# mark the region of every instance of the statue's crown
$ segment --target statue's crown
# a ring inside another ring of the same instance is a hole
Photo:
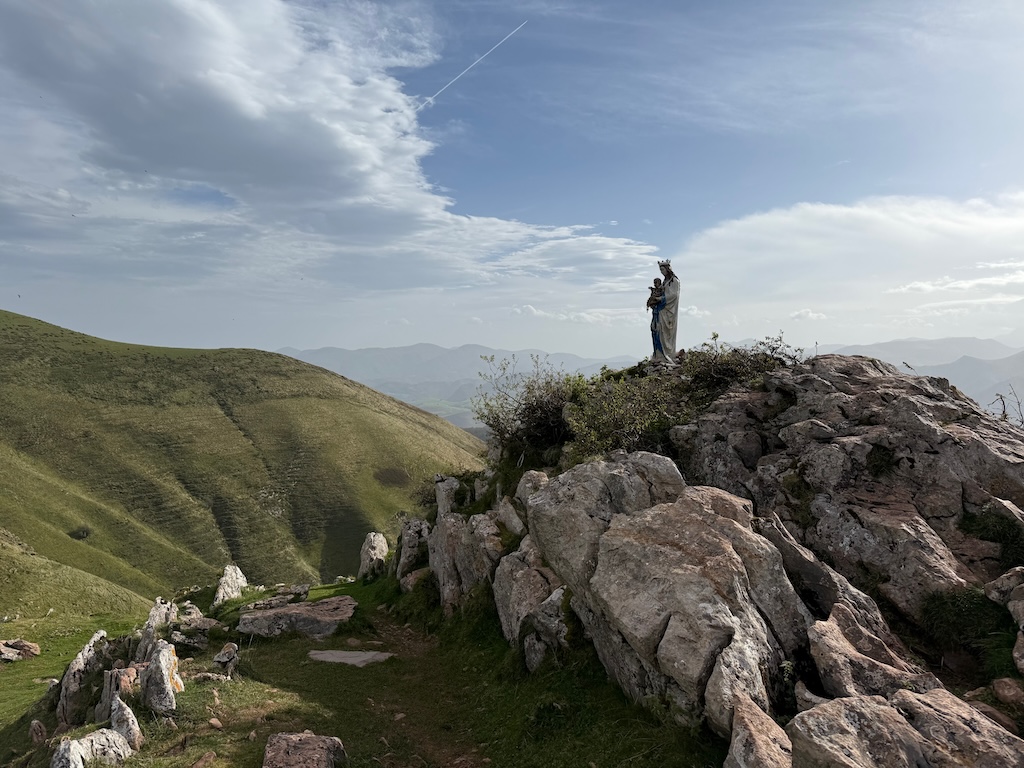
[[[658,265],[659,267],[664,266],[671,266],[671,263],[669,259],[664,259],[666,260],[660,260],[658,261]]]

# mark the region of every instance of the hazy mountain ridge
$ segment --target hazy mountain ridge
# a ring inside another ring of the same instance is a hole
[[[536,349],[510,351],[472,344],[449,348],[426,343],[394,348],[371,348],[352,350],[334,347],[304,350],[289,347],[276,350],[281,353],[343,375],[393,397],[438,415],[461,427],[478,426],[471,412],[471,400],[485,384],[480,375],[489,369],[483,358],[492,356],[497,360],[516,358],[518,371],[526,372],[532,368],[532,358],[537,357],[552,368],[589,375],[597,373],[602,367],[621,368],[635,363],[637,359],[621,356],[604,359],[582,357],[569,353],[549,353]]]
[[[44,557],[149,596],[212,578],[225,563],[234,559],[254,581],[309,581],[355,570],[362,538],[369,529],[388,530],[397,512],[412,508],[416,486],[437,472],[478,466],[479,442],[446,422],[340,376],[278,354],[251,350],[196,350],[147,347],[100,340],[0,310],[0,518],[4,527]]]

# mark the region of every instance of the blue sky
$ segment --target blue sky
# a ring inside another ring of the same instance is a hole
[[[670,258],[683,283],[679,342],[692,346],[717,331],[726,339],[759,338],[782,330],[795,344],[862,343],[912,336],[998,336],[1024,347],[1024,104],[1018,82],[1024,67],[1024,5],[1014,1],[686,2],[505,1],[391,2],[244,0],[0,0],[0,306],[107,338],[173,346],[320,347],[396,346],[420,342],[568,351],[596,357],[650,353],[644,299],[659,258]],[[437,97],[429,98],[523,22],[527,24]]]

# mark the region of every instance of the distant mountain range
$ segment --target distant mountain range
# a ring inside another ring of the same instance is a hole
[[[532,355],[538,355],[554,368],[591,375],[605,366],[615,369],[634,364],[638,360],[628,357],[597,359],[562,353],[548,353],[534,349],[511,351],[474,345],[446,348],[431,344],[419,344],[404,347],[349,350],[333,347],[308,350],[285,348],[278,352],[341,374],[381,392],[445,418],[456,425],[468,428],[479,426],[472,417],[471,400],[484,382],[479,375],[488,369],[484,357],[494,356],[498,360],[515,356],[521,370],[529,369]],[[1009,396],[1011,385],[1018,394],[1024,394],[1024,346],[1012,346],[1009,342],[1024,337],[1023,330],[993,340],[964,337],[933,339],[909,338],[864,345],[827,344],[804,350],[807,355],[831,353],[875,357],[911,373],[944,377],[982,405],[988,407],[998,392]]]
[[[284,347],[277,352],[343,375],[381,392],[445,418],[457,425],[468,429],[480,425],[473,419],[470,402],[483,384],[481,374],[489,370],[484,358],[492,356],[497,360],[516,358],[518,370],[527,371],[532,367],[531,356],[537,356],[553,368],[590,375],[598,372],[604,364],[611,368],[621,368],[638,362],[635,358],[617,357],[604,359],[586,358],[566,353],[549,353],[535,349],[513,351],[474,345],[446,348],[431,344],[418,344],[404,347],[349,350],[333,347],[305,350]]]

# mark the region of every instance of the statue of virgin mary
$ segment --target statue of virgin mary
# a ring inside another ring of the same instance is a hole
[[[653,347],[652,362],[660,363],[671,366],[675,365],[677,320],[680,288],[680,281],[673,271],[669,259],[657,262],[664,279],[662,287],[664,294],[659,302],[653,309],[651,327]]]

